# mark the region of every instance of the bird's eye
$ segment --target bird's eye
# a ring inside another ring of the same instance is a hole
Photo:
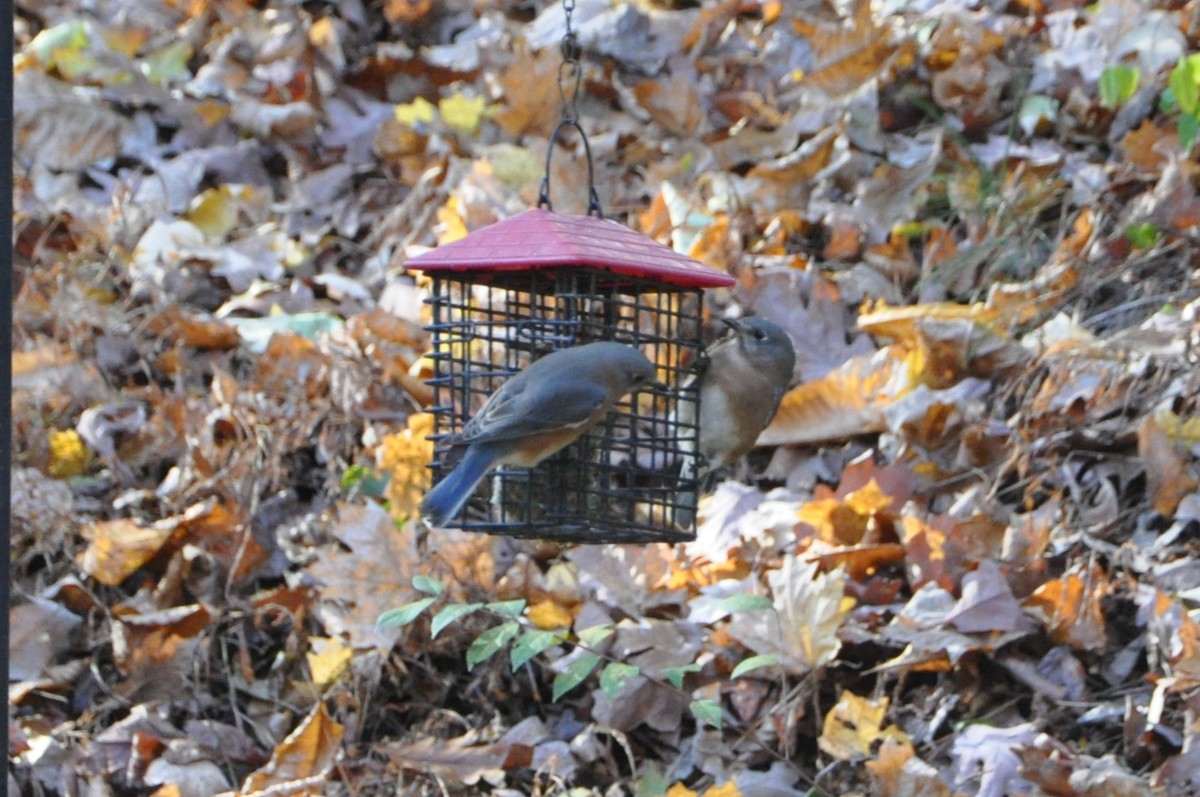
[[[754,330],[754,336],[756,340],[763,340],[766,338],[766,334],[761,330]]]

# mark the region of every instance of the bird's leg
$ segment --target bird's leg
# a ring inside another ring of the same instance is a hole
[[[502,476],[503,468],[492,473],[492,486],[490,491],[491,517],[488,519],[495,523],[499,519],[501,523],[505,517],[504,506],[504,498],[503,494],[505,481]]]

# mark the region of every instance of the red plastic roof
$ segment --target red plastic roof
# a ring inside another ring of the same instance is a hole
[[[471,233],[463,238],[412,258],[406,264],[407,268],[428,272],[449,271],[513,271],[556,267],[587,266],[607,270],[617,274],[658,280],[671,285],[696,288],[728,287],[736,284],[734,279],[616,222],[591,216],[555,213],[541,208],[535,208]]]

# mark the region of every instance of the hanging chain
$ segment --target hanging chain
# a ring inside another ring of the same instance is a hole
[[[583,143],[588,171],[588,214],[603,218],[603,213],[595,187],[593,159],[587,137],[579,121],[578,102],[582,83],[583,71],[580,62],[581,49],[576,35],[571,26],[571,17],[576,5],[576,0],[562,0],[565,19],[565,30],[560,46],[562,61],[559,67],[557,80],[561,104],[561,117],[548,139],[544,176],[540,188],[537,206],[551,210],[550,187],[551,160],[560,132],[565,127],[575,127]]]
[[[563,0],[563,5],[565,20],[565,31],[560,46],[562,60],[558,72],[558,86],[561,103],[561,120],[572,123],[578,122],[578,101],[582,78],[582,68],[579,61],[580,49],[577,36],[571,27],[571,16],[575,8],[575,0]],[[566,87],[569,83],[573,83],[570,99],[566,93]]]

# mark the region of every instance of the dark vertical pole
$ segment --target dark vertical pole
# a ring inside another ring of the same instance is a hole
[[[0,609],[4,610],[0,622],[1,649],[7,662],[9,646],[9,615],[11,552],[11,376],[13,275],[12,222],[13,203],[12,188],[13,101],[13,5],[11,0],[0,0],[0,75],[0,187],[0,221],[8,247],[4,248],[3,273],[0,277],[0,337],[0,384],[7,388],[9,395],[0,411],[0,527],[3,531],[2,560],[4,585],[0,592]],[[8,702],[4,701],[0,716],[7,737],[8,719]]]

